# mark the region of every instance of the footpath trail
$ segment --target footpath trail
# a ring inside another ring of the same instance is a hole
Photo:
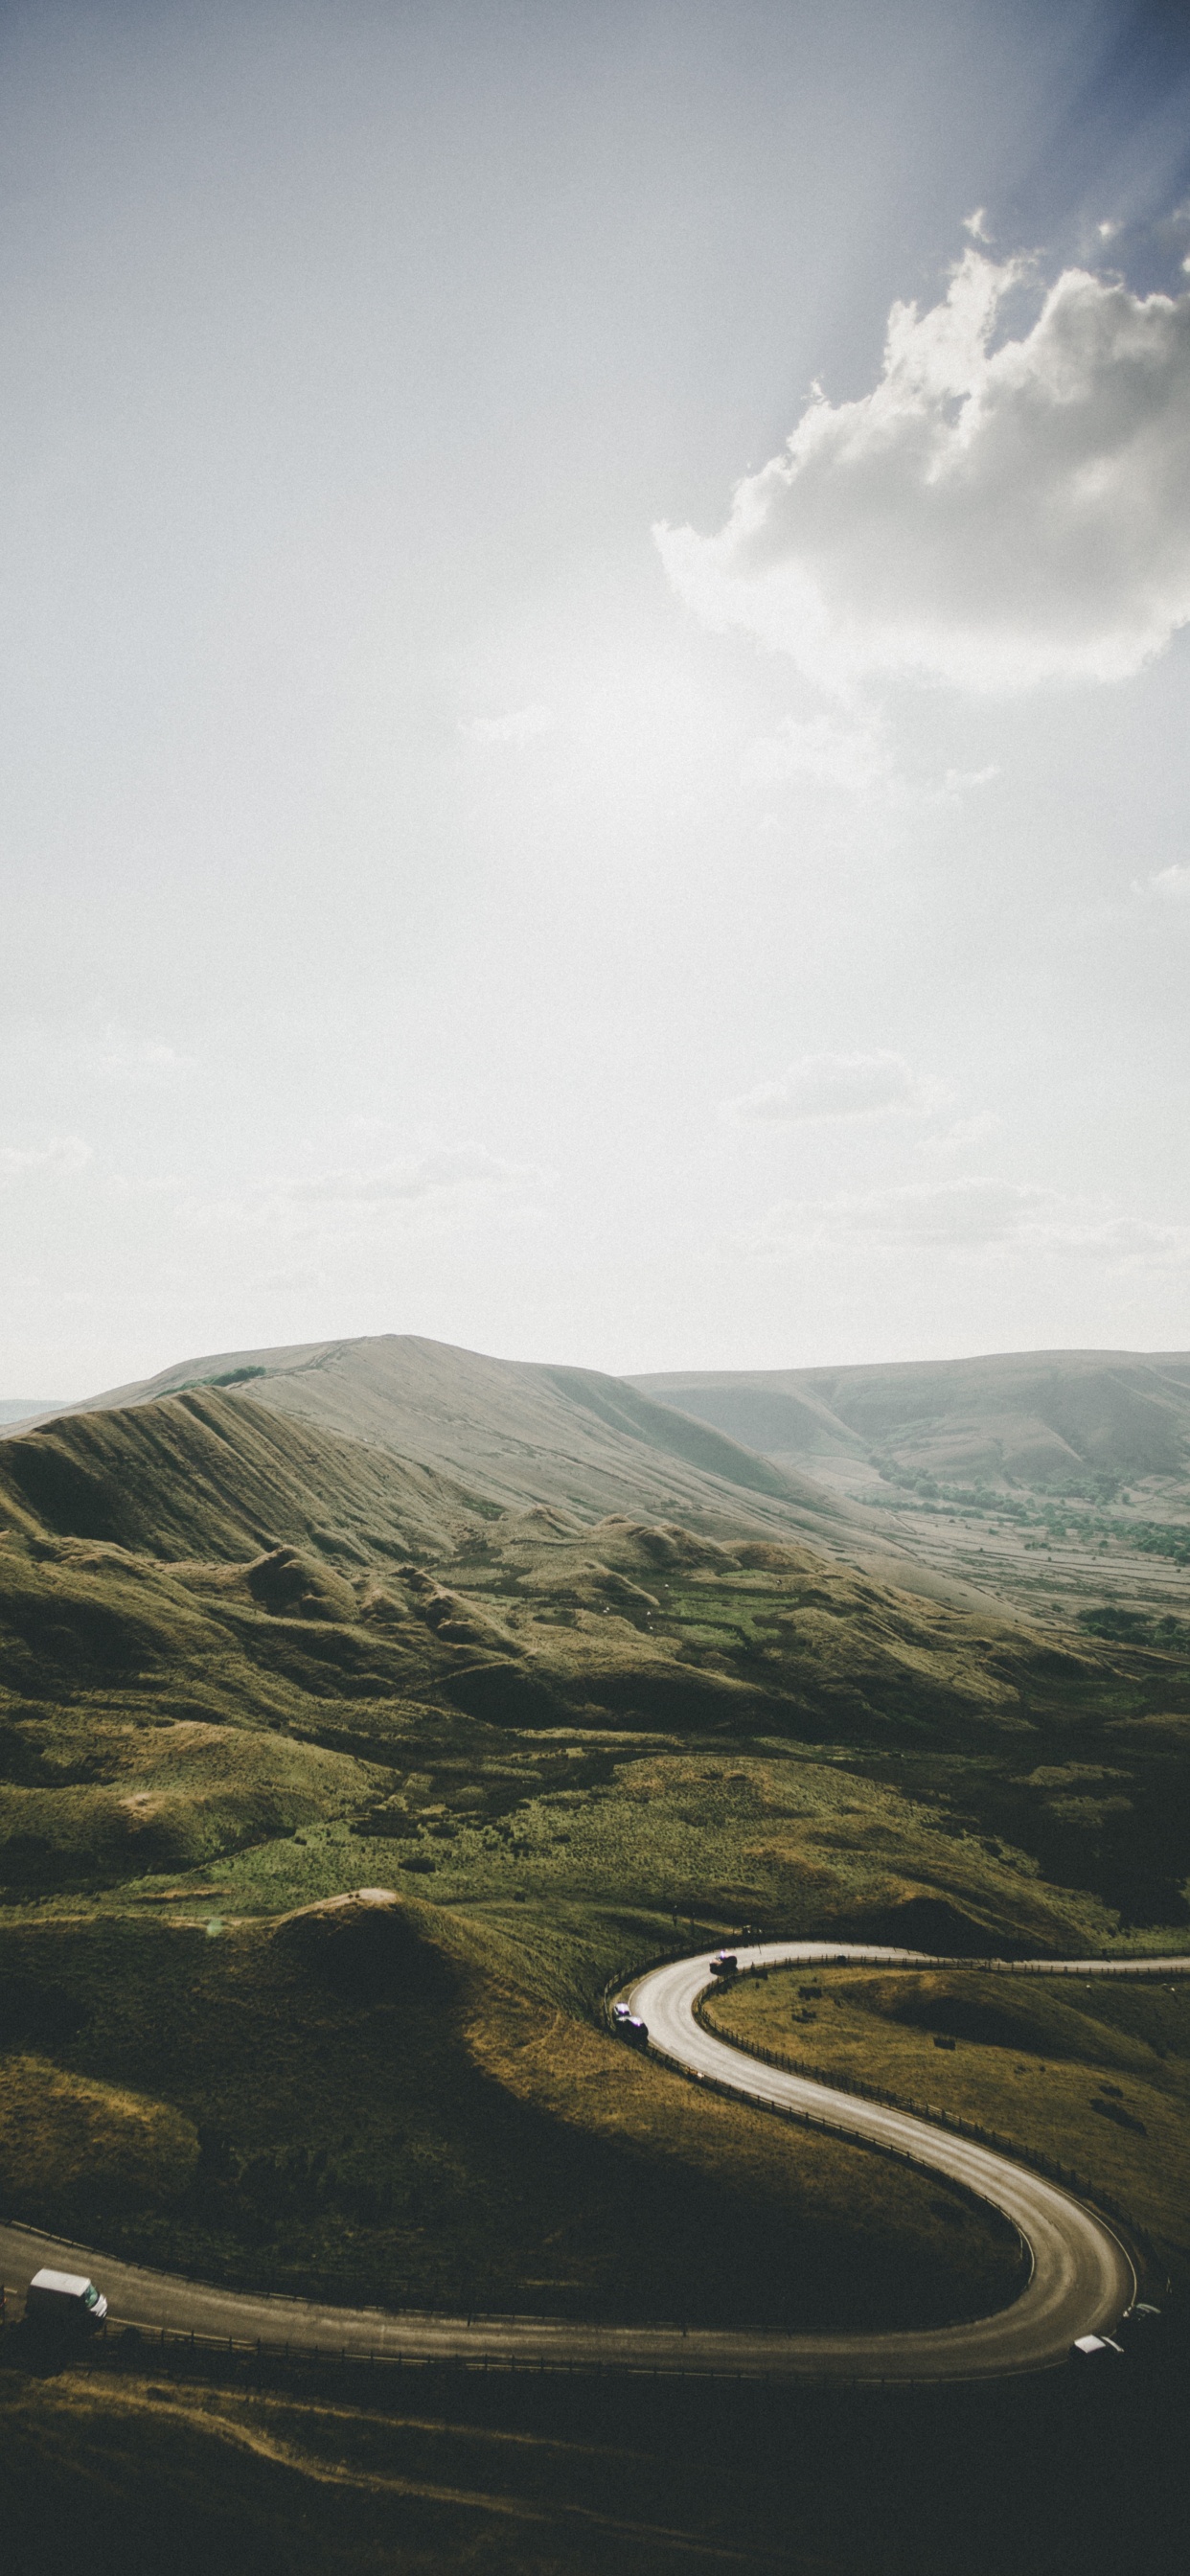
[[[1031,2276],[1010,2307],[967,2324],[923,2331],[795,2336],[760,2331],[600,2325],[528,2317],[456,2316],[341,2306],[272,2294],[231,2291],[116,2259],[14,2223],[0,2223],[0,2277],[9,2287],[9,2319],[19,2315],[30,2274],[44,2263],[95,2275],[107,2293],[112,2319],[206,2338],[416,2361],[449,2360],[498,2366],[852,2380],[977,2379],[1053,2366],[1080,2334],[1109,2330],[1136,2294],[1130,2256],[1107,2222],[1065,2190],[1004,2155],[902,2112],[762,2064],[701,2028],[693,2006],[712,1980],[710,1953],[654,1967],[626,1991],[659,2050],[687,2074],[737,2092],[763,2109],[793,2115],[948,2176],[1004,2212],[1019,2230],[1031,2255]],[[929,1966],[943,1963],[907,1950],[776,1941],[747,1950],[748,1965],[843,1962]],[[947,1962],[1010,1974],[1190,1974],[1190,1958],[1155,1961]]]

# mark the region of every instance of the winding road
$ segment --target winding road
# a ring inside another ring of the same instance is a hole
[[[17,2315],[31,2272],[47,2263],[96,2275],[107,2294],[113,2319],[205,2337],[420,2361],[451,2360],[502,2366],[596,2369],[857,2381],[975,2379],[1050,2367],[1064,2358],[1075,2336],[1110,2329],[1137,2293],[1132,2261],[1106,2221],[1063,2189],[1004,2155],[912,2116],[753,2060],[702,2028],[693,2007],[711,1980],[709,1952],[651,1969],[625,1991],[657,2047],[685,2073],[945,2175],[1003,2212],[1018,2229],[1033,2259],[1027,2285],[1009,2308],[961,2325],[920,2331],[798,2336],[756,2331],[596,2325],[527,2317],[463,2317],[342,2307],[277,2295],[229,2291],[105,2256],[15,2224],[0,2224],[0,2276],[9,2286],[9,2317]],[[775,1941],[748,1949],[747,1965],[848,1963],[916,1966],[963,1965],[1010,1974],[1094,1976],[1189,1974],[1190,1958],[1088,1962],[939,1961],[908,1950]]]

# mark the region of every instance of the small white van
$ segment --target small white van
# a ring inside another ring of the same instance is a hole
[[[101,2326],[108,2313],[108,2300],[86,2276],[73,2275],[50,2268],[42,2268],[34,2276],[26,2296],[25,2313],[28,2322],[58,2330],[93,2331]]]

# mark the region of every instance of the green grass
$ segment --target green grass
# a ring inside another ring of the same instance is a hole
[[[772,1971],[766,1980],[746,1979],[704,2007],[709,2024],[730,2038],[776,2050],[828,2074],[868,2082],[904,2099],[971,2121],[1074,2172],[1122,2209],[1155,2244],[1159,2265],[1190,2290],[1190,1980],[1170,1987],[981,1974],[977,1970],[881,1973],[832,1967],[814,1976],[804,1968]],[[801,1995],[806,1985],[821,1987],[821,1997]]]
[[[198,1922],[102,1920],[12,1929],[0,1936],[0,1973],[22,2000],[25,2046],[6,2060],[5,2081],[18,2118],[26,2069],[54,2064],[78,2093],[99,2082],[157,2105],[160,2125],[194,2124],[198,2165],[130,2199],[125,2169],[71,2155],[23,2167],[22,2215],[159,2263],[242,2282],[394,2304],[788,2324],[890,2322],[975,2312],[1012,2294],[1017,2250],[1007,2230],[957,2199],[944,2202],[924,2180],[853,2148],[794,2131],[731,2102],[707,2100],[549,1997],[575,1973],[563,1940],[512,1943],[498,1924],[419,1905],[232,1924],[213,1941]],[[648,1926],[618,1921],[604,1939],[646,1949]]]

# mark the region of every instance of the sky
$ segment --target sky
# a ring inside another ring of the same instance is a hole
[[[442,0],[0,4],[0,550],[0,1397],[71,1399],[203,1352],[392,1331],[613,1371],[801,1366],[1036,1348],[1190,1346],[1190,12],[1157,0]]]

